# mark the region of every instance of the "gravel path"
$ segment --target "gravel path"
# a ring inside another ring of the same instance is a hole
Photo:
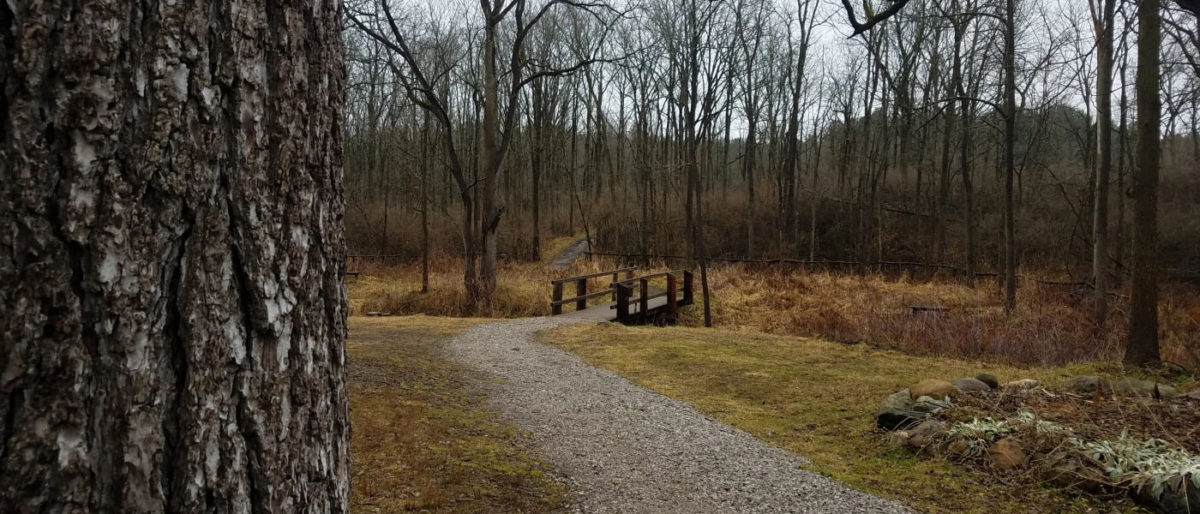
[[[589,250],[589,244],[588,239],[584,238],[575,241],[558,253],[552,260],[549,267],[555,270],[563,270],[567,269],[580,257]]]
[[[873,497],[800,468],[808,460],[760,442],[743,432],[710,419],[689,405],[637,386],[614,373],[585,364],[573,354],[536,342],[536,332],[579,321],[558,317],[492,323],[470,328],[446,346],[450,358],[494,375],[488,402],[514,424],[531,433],[534,449],[564,476],[574,492],[574,509],[583,512],[690,513],[723,512],[909,512],[902,504]]]

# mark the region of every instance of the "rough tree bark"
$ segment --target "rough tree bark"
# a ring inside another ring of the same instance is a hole
[[[1015,0],[1006,0],[1006,7],[1004,17],[1004,87],[1004,138],[1005,142],[1004,151],[1004,211],[1003,228],[1004,250],[1004,309],[1006,314],[1010,314],[1016,309],[1016,293],[1017,287],[1014,195],[1016,127],[1015,79],[1016,75],[1015,60],[1015,44],[1017,28],[1015,18],[1016,4]]]
[[[1114,30],[1116,0],[1100,0],[1092,3],[1094,32],[1097,38],[1097,78],[1096,87],[1097,109],[1097,169],[1094,193],[1093,236],[1094,318],[1098,332],[1103,331],[1107,316],[1108,273],[1108,193],[1112,164],[1112,107]]]
[[[0,2],[0,362],[0,509],[34,512],[345,512],[349,485],[349,427],[344,378],[345,315],[341,121],[343,76],[339,1],[150,3],[97,1]]]
[[[484,305],[490,307],[496,287],[499,232],[499,224],[503,212],[496,197],[499,171],[504,158],[499,141],[499,88],[496,62],[497,48],[497,30],[502,19],[499,13],[502,4],[497,1],[495,7],[485,6],[485,28],[481,67],[483,71],[483,116],[480,134],[480,182],[478,195],[480,202],[480,230],[483,246],[476,290],[467,289],[471,299]]]
[[[1132,365],[1143,365],[1160,360],[1157,307],[1158,288],[1157,281],[1157,193],[1159,178],[1161,100],[1159,96],[1160,72],[1161,21],[1159,0],[1142,0],[1137,7],[1139,24],[1138,61],[1136,75],[1138,137],[1136,144],[1137,164],[1134,171],[1132,190],[1134,201],[1134,212],[1130,304],[1130,323],[1124,363]]]

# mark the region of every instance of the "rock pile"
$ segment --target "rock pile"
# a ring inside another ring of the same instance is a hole
[[[1068,391],[1081,394],[1113,394],[1131,396],[1147,396],[1155,398],[1172,398],[1179,395],[1178,390],[1172,386],[1151,381],[1132,378],[1124,378],[1112,379],[1093,375],[1076,377],[1067,382],[1064,387]],[[1193,395],[1200,393],[1196,391]]]
[[[982,373],[974,377],[962,377],[951,382],[937,379],[924,379],[885,398],[876,414],[876,424],[878,428],[889,432],[887,439],[890,444],[897,447],[907,447],[922,451],[934,452],[936,447],[945,442],[945,435],[949,428],[946,423],[936,418],[936,414],[953,406],[954,399],[965,395],[984,392],[999,387],[997,379],[990,374]]]
[[[886,397],[876,412],[876,426],[886,432],[885,441],[893,447],[909,448],[923,453],[940,455],[1003,473],[1019,470],[1045,483],[1092,492],[1126,490],[1136,500],[1157,511],[1175,514],[1200,514],[1200,457],[1175,448],[1162,440],[1150,439],[1145,442],[1148,448],[1161,449],[1186,463],[1155,477],[1171,486],[1150,487],[1129,477],[1113,482],[1111,469],[1100,462],[1113,459],[1098,455],[1096,448],[1127,448],[1129,440],[1088,442],[1069,426],[1038,418],[1027,409],[1008,419],[976,418],[969,422],[953,422],[966,416],[976,416],[979,402],[1020,395],[1020,405],[1026,405],[1030,394],[1041,390],[1049,398],[1062,393],[1046,391],[1040,381],[1028,377],[1001,383],[993,375],[982,373],[974,377],[965,377],[954,380],[925,379]],[[1183,395],[1171,385],[1125,377],[1078,376],[1066,382],[1063,388],[1066,392],[1082,395],[1135,396],[1163,400],[1179,397],[1177,401],[1200,400],[1200,390]],[[967,402],[962,411],[942,412],[955,407],[955,400]],[[1159,459],[1153,455],[1146,459]]]

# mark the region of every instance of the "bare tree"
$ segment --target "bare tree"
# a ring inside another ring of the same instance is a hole
[[[531,58],[525,47],[533,30],[543,18],[558,6],[580,9],[597,16],[599,12],[611,10],[602,2],[578,2],[571,0],[549,0],[533,8],[526,0],[479,0],[483,19],[482,40],[479,54],[481,75],[480,92],[482,107],[479,123],[479,155],[475,180],[468,180],[453,133],[457,128],[451,116],[446,99],[440,96],[435,83],[450,70],[444,66],[434,72],[410,46],[412,27],[402,28],[388,0],[379,0],[371,12],[360,10],[350,12],[350,18],[357,29],[390,49],[404,64],[395,65],[412,101],[430,112],[442,127],[444,136],[443,147],[450,162],[449,170],[458,186],[464,212],[462,229],[466,264],[463,280],[471,301],[489,305],[496,288],[496,279],[500,221],[506,209],[498,197],[499,175],[516,133],[521,93],[526,86],[542,78],[567,75],[601,60],[586,55],[569,66],[558,68]],[[475,269],[476,241],[480,249],[479,269]],[[502,56],[501,45],[506,47]]]

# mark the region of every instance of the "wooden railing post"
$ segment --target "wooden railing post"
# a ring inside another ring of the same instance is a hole
[[[649,299],[648,301],[649,294],[648,279],[643,278],[639,280],[640,295],[639,300],[639,318],[644,321],[647,320],[649,308]]]
[[[672,317],[674,318],[678,316],[678,310],[676,284],[676,278],[674,274],[668,273],[666,277],[667,289],[667,301],[668,309]]]
[[[618,283],[614,285],[617,298],[615,307],[617,311],[617,321],[624,324],[630,324],[629,301],[632,291],[632,287],[628,285]]]
[[[576,285],[576,290],[577,296],[584,296],[587,292],[587,278],[577,280]],[[576,311],[585,310],[587,307],[587,301],[585,297],[576,302]]]
[[[612,281],[614,284],[619,281],[618,280],[619,274],[618,272],[614,272],[612,275]],[[612,286],[613,292],[612,298],[614,302],[615,300],[616,302],[617,298],[616,288]]]
[[[551,306],[552,310],[552,315],[558,315],[562,313],[562,308],[561,304],[563,287],[561,283],[553,284],[552,302]]]
[[[693,272],[689,270],[684,270],[684,280],[683,305],[691,305],[694,299],[693,294]]]

